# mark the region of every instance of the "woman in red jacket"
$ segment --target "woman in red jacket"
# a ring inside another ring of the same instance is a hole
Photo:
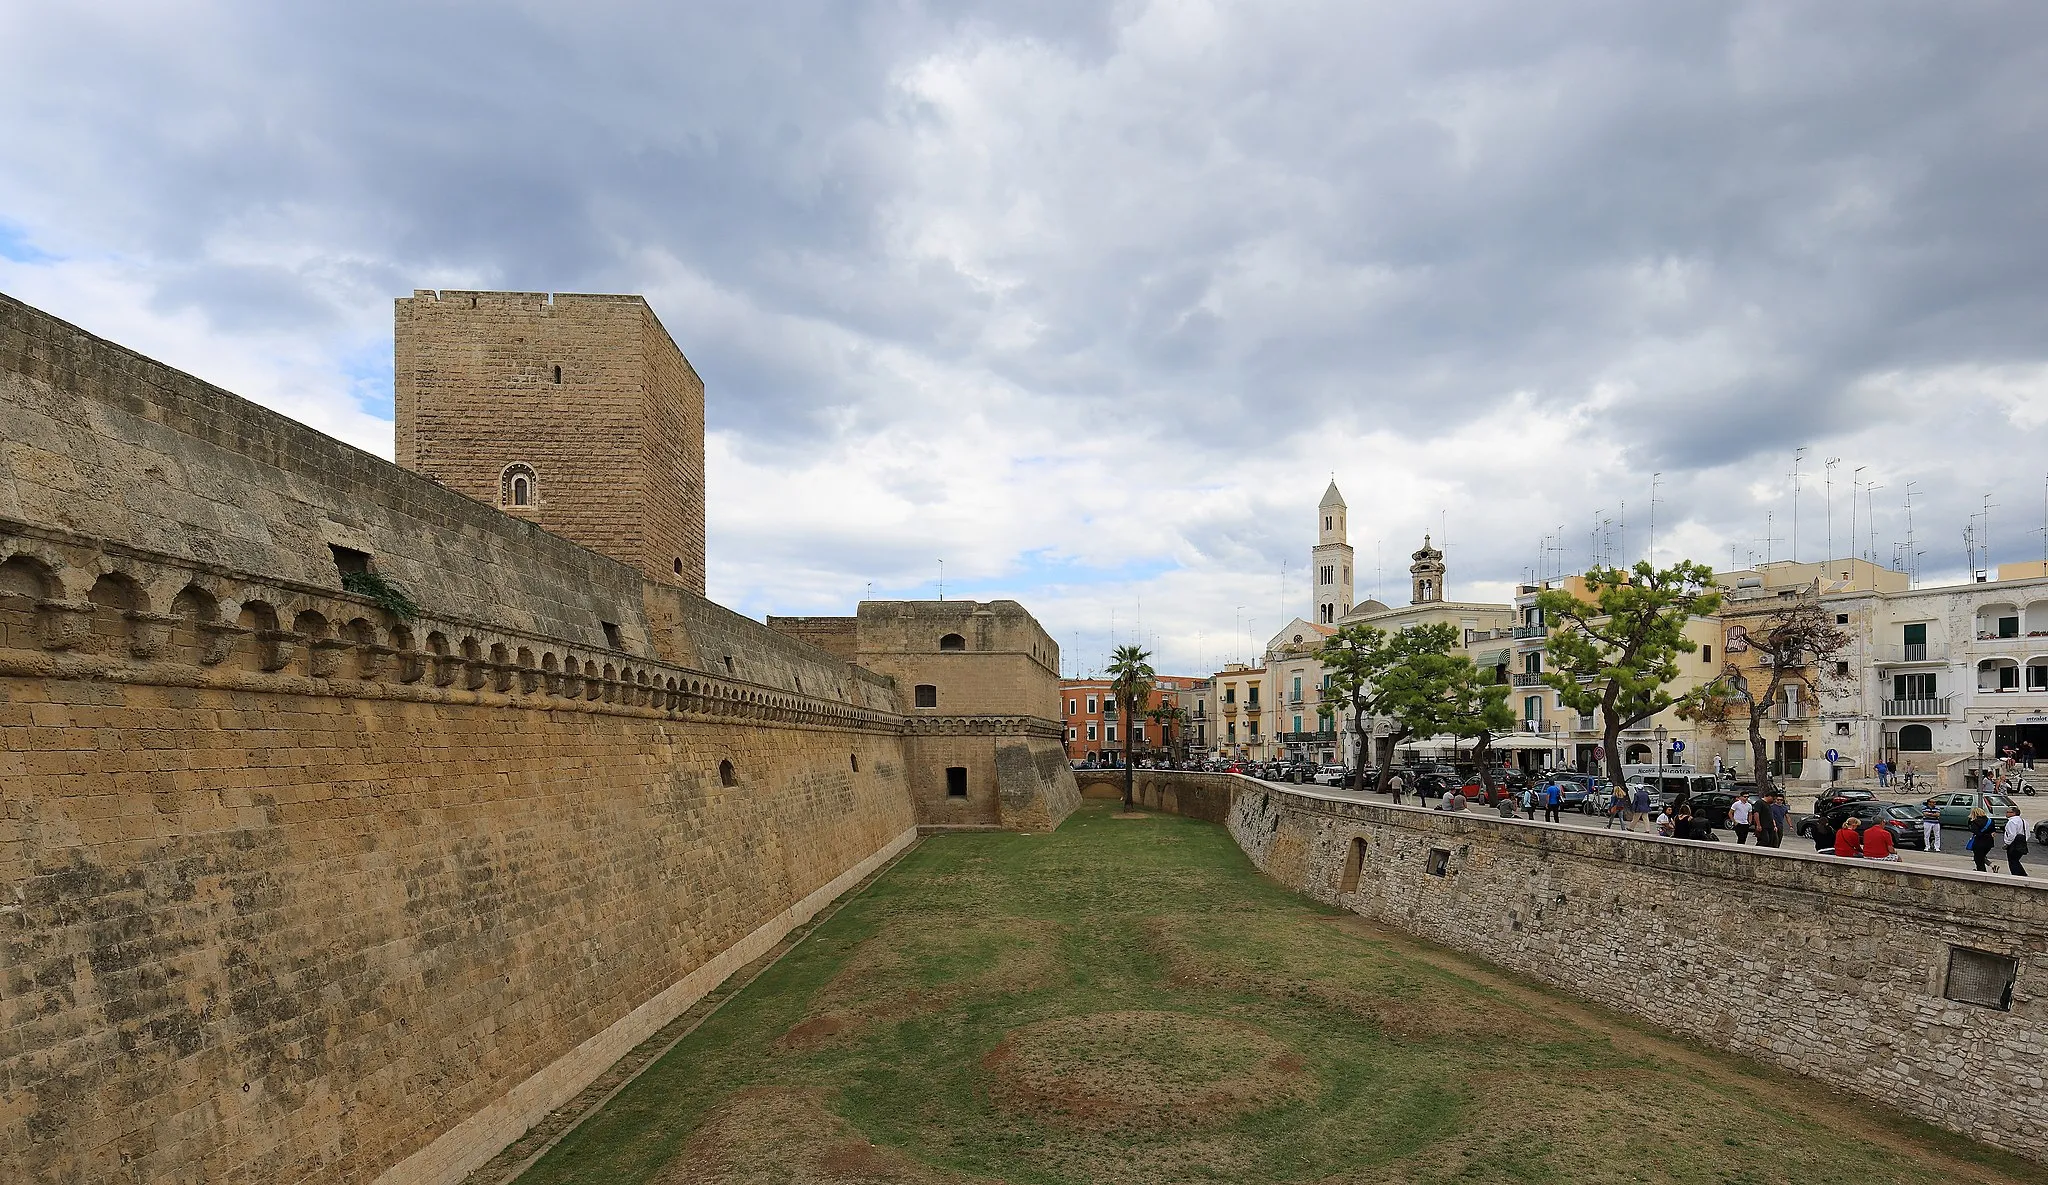
[[[1858,819],[1851,817],[1844,819],[1835,834],[1834,847],[1835,854],[1839,857],[1850,858],[1862,856],[1862,845]]]

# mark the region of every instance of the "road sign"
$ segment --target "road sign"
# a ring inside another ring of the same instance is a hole
[[[1824,755],[1826,761],[1831,765],[1839,762],[1840,756],[1837,750],[1830,748]]]
[[[1686,746],[1684,740],[1673,740],[1671,743],[1671,751],[1675,753],[1683,752]]]

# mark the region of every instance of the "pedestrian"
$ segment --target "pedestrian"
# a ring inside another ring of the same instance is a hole
[[[2028,849],[2026,824],[2020,813],[2018,806],[2009,804],[2002,836],[2006,851],[2010,871],[2013,876],[2028,876],[2021,861]]]
[[[1620,822],[1624,830],[1628,829],[1626,818],[1628,807],[1627,799],[1619,787],[1613,787],[1610,791],[1607,813],[1606,827],[1611,828]]]
[[[1390,775],[1388,783],[1394,805],[1400,805],[1402,801],[1404,782],[1402,774],[1397,771]]]
[[[1745,844],[1751,828],[1751,821],[1753,809],[1746,794],[1739,791],[1730,806],[1728,813],[1730,824],[1735,834],[1737,845]]]
[[[1913,763],[1909,760],[1903,766],[1903,784],[1909,792],[1915,787],[1916,773]]]
[[[1875,772],[1880,788],[1889,787],[1890,765],[1885,761],[1880,759],[1875,766]]]
[[[1530,821],[1534,821],[1537,798],[1537,792],[1533,784],[1524,787],[1520,795],[1521,805],[1526,818]]]
[[[1974,862],[1974,870],[1989,873],[1988,856],[1998,834],[1997,825],[1992,822],[1986,812],[1980,808],[1972,808],[1969,818],[1970,838],[1967,845]]]
[[[1900,861],[1889,827],[1880,820],[1862,832],[1862,857],[1871,860]]]
[[[1860,857],[1862,853],[1862,839],[1859,829],[1859,820],[1852,816],[1842,820],[1835,833],[1834,842],[1834,852],[1837,857],[1844,858]]]
[[[2035,744],[2030,740],[2021,742],[2020,749],[2021,761],[2025,768],[2031,770],[2035,768]]]
[[[1782,844],[1789,812],[1789,806],[1782,792],[1774,790],[1770,796],[1770,800],[1765,812],[1770,822],[1770,834],[1768,840],[1768,846],[1775,848]],[[1764,841],[1760,836],[1760,847]]]
[[[1688,801],[1681,799],[1673,809],[1671,816],[1671,828],[1670,833],[1674,838],[1689,839],[1701,838],[1695,831],[1695,820]]]
[[[1937,853],[1941,851],[1941,809],[1934,798],[1930,797],[1924,801],[1920,812],[1923,846],[1925,850]]]
[[[1545,821],[1554,823],[1561,822],[1561,809],[1563,790],[1558,779],[1553,778],[1546,787],[1544,799]]]
[[[1510,796],[1503,794],[1496,803],[1496,809],[1500,817],[1508,819],[1515,817],[1515,800]]]

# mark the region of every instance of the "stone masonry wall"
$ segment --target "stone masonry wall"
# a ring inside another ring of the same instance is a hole
[[[2048,1118],[2019,1101],[2043,1098],[2048,1020],[2048,890],[2023,883],[1904,867],[1841,862],[1826,856],[1592,832],[1498,817],[1349,801],[1227,775],[1140,771],[1139,796],[1151,810],[1192,802],[1204,816],[1227,795],[1229,830],[1259,869],[1309,896],[1476,955],[1727,1049],[1832,1083],[1934,1123],[2036,1159],[2048,1160]],[[2018,960],[2009,1011],[1947,999],[1951,951],[1959,947]]]
[[[452,1183],[914,836],[900,713],[889,681],[192,379],[0,296],[0,813],[0,1163],[20,1181]],[[361,550],[420,603],[413,620],[342,587],[332,546]]]
[[[672,583],[701,595],[704,591],[704,384],[640,296],[422,290],[395,302],[395,371],[396,457],[401,467],[628,564],[656,583]],[[507,464],[528,464],[537,472],[538,499],[527,508],[503,504],[501,479]]]

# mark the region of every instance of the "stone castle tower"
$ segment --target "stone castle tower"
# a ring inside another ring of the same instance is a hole
[[[1346,505],[1333,479],[1318,506],[1318,541],[1312,552],[1311,563],[1314,585],[1314,608],[1312,621],[1322,624],[1332,624],[1344,617],[1353,606],[1353,550],[1347,541]]]
[[[638,296],[420,290],[395,302],[396,462],[441,484],[636,568],[653,581],[705,592],[704,385],[643,298]]]
[[[1444,585],[1446,568],[1442,551],[1432,547],[1429,536],[1425,535],[1423,547],[1412,553],[1411,576],[1412,590],[1411,605],[1439,602],[1444,599]]]

